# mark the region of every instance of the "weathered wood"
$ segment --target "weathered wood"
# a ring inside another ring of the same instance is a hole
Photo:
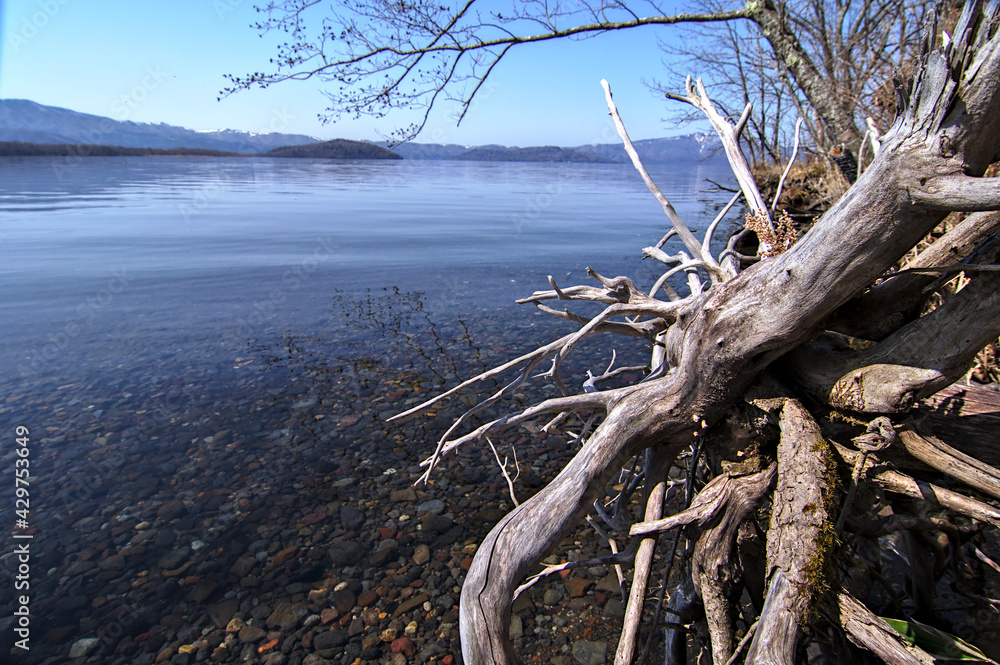
[[[1000,528],[1000,510],[986,503],[959,493],[916,479],[894,470],[881,467],[873,467],[869,472],[869,480],[876,483],[887,491],[941,506],[960,514],[976,519],[988,522]],[[833,442],[833,449],[838,457],[852,466],[862,454]]]
[[[969,486],[1000,499],[1000,470],[982,462],[948,445],[927,431],[921,431],[910,426],[905,426],[899,430],[900,441],[909,453],[929,466]]]
[[[692,578],[703,603],[712,646],[713,662],[726,663],[733,654],[735,628],[733,620],[734,606],[730,587],[737,581],[732,554],[739,525],[752,513],[771,486],[777,470],[777,466],[773,464],[762,472],[744,476],[728,477],[728,484],[732,489],[725,495],[725,502],[710,525],[704,529],[696,542],[692,562]]]
[[[919,648],[905,644],[897,632],[887,623],[875,615],[857,600],[845,592],[841,592],[837,595],[835,603],[823,603],[823,613],[832,621],[842,626],[851,641],[855,644],[870,651],[880,658],[888,665],[933,665],[936,661],[931,655]]]
[[[836,310],[824,325],[829,330],[868,340],[880,340],[917,318],[929,294],[924,291],[939,278],[935,273],[903,272],[894,274]],[[904,270],[952,265],[967,259],[980,244],[1000,230],[1000,212],[990,211],[970,215],[904,265]],[[975,263],[995,261],[995,257],[985,257]]]
[[[635,559],[634,571],[621,634],[615,656],[615,665],[629,665],[633,659],[642,621],[641,617],[646,597],[646,592],[657,538],[655,537],[641,539]],[[644,520],[658,520],[662,515],[667,485],[667,475],[674,459],[661,449],[655,448],[650,451],[649,460],[646,466],[646,482],[648,487]]]
[[[767,536],[767,563],[771,578],[767,595],[754,638],[747,653],[746,663],[793,665],[802,627],[806,624],[816,596],[824,591],[831,548],[835,545],[833,506],[836,480],[832,455],[811,415],[794,399],[785,400],[779,422],[781,433],[778,448],[778,475]]]

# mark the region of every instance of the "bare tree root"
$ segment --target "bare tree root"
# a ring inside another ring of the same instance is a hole
[[[784,400],[779,422],[781,435],[778,447],[778,476],[767,539],[767,561],[770,579],[766,602],[747,655],[747,662],[792,664],[800,636],[801,627],[807,623],[815,598],[823,593],[828,585],[831,551],[836,542],[833,526],[836,483],[835,464],[828,447],[811,415],[795,399]]]
[[[771,486],[776,472],[776,464],[758,473],[731,479],[732,490],[728,495],[720,513],[711,526],[703,530],[695,545],[692,561],[692,575],[696,590],[701,597],[704,605],[711,642],[714,662],[726,663],[733,654],[735,631],[733,612],[734,606],[732,588],[736,584],[737,575],[731,555],[737,531],[741,523],[758,507],[759,503]]]
[[[928,465],[969,486],[994,497],[1000,499],[1000,470],[951,447],[926,430],[922,432],[919,424],[917,430],[910,426],[902,427],[899,433],[901,441],[907,452]]]
[[[668,267],[647,294],[625,277],[608,278],[587,269],[599,286],[552,287],[524,299],[580,328],[396,417],[413,417],[443,399],[512,370],[517,376],[457,419],[424,463],[429,475],[448,452],[544,414],[553,414],[547,432],[577,413],[585,426],[572,437],[582,447],[551,483],[500,520],[478,548],[462,588],[459,621],[465,665],[510,665],[519,662],[508,635],[512,601],[520,583],[592,509],[618,534],[628,525],[622,509],[642,481],[646,500],[644,522],[630,526],[631,546],[620,556],[614,541],[611,561],[624,565],[636,552],[629,608],[616,659],[618,665],[634,663],[657,531],[684,526],[689,528],[679,580],[663,579],[673,590],[667,604],[665,642],[668,662],[681,662],[689,621],[699,622],[695,643],[710,635],[712,661],[719,665],[739,657],[734,645],[742,621],[746,663],[793,663],[805,627],[822,611],[836,628],[829,639],[835,645],[846,637],[889,663],[930,663],[927,653],[904,644],[892,628],[842,589],[839,574],[850,560],[883,584],[898,608],[900,596],[878,571],[878,544],[859,534],[888,527],[918,534],[934,528],[955,536],[977,533],[978,525],[1000,526],[1000,510],[988,501],[944,487],[952,478],[997,498],[999,471],[912,428],[902,427],[903,443],[895,443],[897,425],[881,417],[873,431],[853,439],[855,450],[824,434],[796,394],[819,396],[819,408],[898,414],[963,375],[976,352],[1000,334],[1000,272],[971,270],[968,284],[933,313],[918,318],[893,310],[887,324],[880,313],[841,315],[935,228],[951,210],[992,210],[1000,206],[996,179],[978,177],[1000,153],[1000,5],[969,2],[949,43],[938,49],[934,25],[928,27],[925,52],[892,128],[879,138],[879,154],[856,183],[796,244],[776,243],[746,269],[732,250],[714,258],[708,243],[722,216],[715,218],[703,240],[697,240],[641,165],[605,83],[609,109],[635,165],[674,227],[648,254]],[[561,365],[584,339],[607,332],[646,340],[655,350],[648,374],[634,385],[603,390],[599,385],[622,373],[589,374],[580,394],[570,394]],[[721,135],[760,234],[777,233],[738,147],[741,125],[722,118],[701,84],[688,81],[686,101],[704,109]],[[563,395],[490,420],[468,431],[471,418],[512,395],[545,360],[552,366],[536,375],[554,383]],[[704,472],[689,468],[687,508],[663,519],[667,469],[696,440],[707,450]],[[971,225],[918,261],[912,279],[921,291],[934,283],[941,267],[922,265],[950,252],[960,265],[990,241]],[[833,321],[878,333],[876,344],[862,351],[830,348],[828,335],[809,346]],[[781,378],[792,377],[787,388],[747,402],[747,391],[777,359],[790,355]],[[647,449],[649,465],[625,481],[613,512],[602,504],[610,478]],[[897,454],[916,457],[946,479],[937,484],[888,468],[886,460]],[[553,299],[602,303],[601,313],[590,318],[544,305]],[[740,566],[766,522],[766,567]],[[883,523],[861,518],[872,507],[891,507],[894,500],[902,509]],[[730,592],[746,587],[757,609],[764,588],[768,589],[758,616]],[[682,272],[691,294],[683,298],[666,281]],[[838,478],[853,478],[850,495],[842,499]],[[663,249],[674,234],[684,246],[672,255]],[[948,545],[959,556],[973,557],[961,543]],[[835,524],[842,511],[845,531],[839,540]]]
[[[615,658],[616,665],[627,665],[632,662],[641,624],[641,619],[651,567],[656,545],[656,537],[641,539],[636,557],[632,583],[621,634]],[[645,512],[645,521],[657,520],[662,514],[665,495],[667,474],[673,461],[662,448],[651,449],[646,471],[648,493]]]

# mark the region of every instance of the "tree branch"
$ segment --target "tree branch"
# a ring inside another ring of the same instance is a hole
[[[986,178],[961,175],[953,175],[932,178],[922,187],[909,191],[914,203],[935,209],[947,211],[964,211],[971,212],[1000,210],[1000,178]]]

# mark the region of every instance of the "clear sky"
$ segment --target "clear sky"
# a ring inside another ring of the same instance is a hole
[[[20,98],[122,120],[166,123],[196,129],[235,129],[257,132],[279,131],[319,137],[376,140],[412,120],[401,113],[382,119],[344,119],[323,126],[317,118],[327,102],[317,81],[288,81],[264,90],[244,91],[217,101],[226,73],[240,75],[268,68],[268,59],[276,54],[277,36],[259,34],[251,26],[258,18],[251,0],[172,0],[164,2],[117,0],[0,0],[0,98]],[[665,77],[657,36],[668,37],[670,28],[650,26],[575,42],[563,40],[514,47],[491,75],[491,86],[459,127],[454,124],[454,107],[443,106],[433,112],[429,126],[416,141],[459,144],[564,145],[616,142],[599,83],[602,77],[610,81],[616,101],[634,139],[653,138],[697,131],[704,127],[678,127],[664,123],[668,102],[658,98],[641,82]]]

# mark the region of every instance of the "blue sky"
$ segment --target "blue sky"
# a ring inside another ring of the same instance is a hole
[[[257,132],[279,131],[328,138],[375,140],[412,119],[401,113],[382,119],[344,119],[323,126],[317,118],[327,102],[315,81],[289,81],[264,90],[243,91],[217,102],[218,93],[225,85],[224,73],[241,75],[268,68],[268,59],[276,54],[277,37],[259,35],[250,25],[258,18],[251,0],[172,0],[168,2],[138,2],[122,0],[0,0],[3,40],[0,44],[0,98],[22,98],[122,120],[165,123],[197,129],[235,129]],[[429,126],[417,141],[466,144],[557,145],[616,142],[599,82],[607,78],[634,140],[687,133],[702,127],[674,127],[663,122],[668,102],[656,98],[641,81],[665,76],[657,36],[667,36],[669,29],[651,26],[576,42],[561,40],[515,47],[494,71],[489,89],[459,128],[454,124],[454,107],[443,106],[433,112]]]

